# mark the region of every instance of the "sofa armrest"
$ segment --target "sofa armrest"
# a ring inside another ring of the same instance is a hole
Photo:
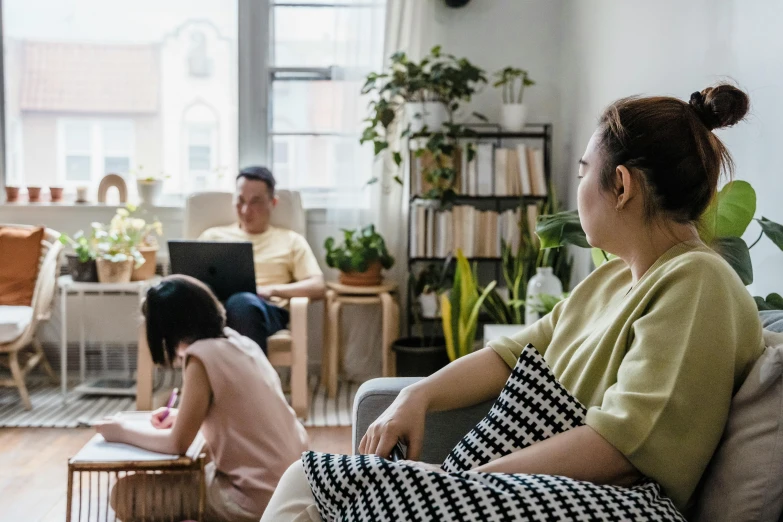
[[[488,412],[494,401],[487,401],[470,407],[447,411],[429,413],[426,418],[424,440],[420,460],[431,463],[442,463],[452,449]],[[353,452],[357,453],[359,444],[369,425],[392,403],[403,388],[420,380],[420,378],[377,378],[366,382],[358,389],[354,402],[353,421]]]

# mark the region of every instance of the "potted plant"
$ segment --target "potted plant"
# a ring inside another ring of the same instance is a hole
[[[352,286],[376,286],[382,283],[381,271],[392,267],[395,259],[389,254],[382,236],[376,232],[375,227],[371,224],[359,230],[343,230],[344,235],[342,244],[337,246],[334,238],[330,237],[325,240],[326,260],[328,266],[340,270],[340,283]]]
[[[409,60],[405,54],[400,52],[393,55],[390,72],[369,74],[361,94],[372,94],[376,97],[369,103],[370,113],[359,143],[373,142],[376,157],[393,146],[392,157],[398,168],[402,162],[399,141],[407,137],[421,138],[424,143],[416,148],[416,157],[429,156],[427,169],[423,172],[424,180],[430,188],[425,197],[448,201],[455,195],[456,169],[455,165],[459,164],[457,142],[459,138],[474,135],[465,125],[454,123],[454,116],[463,102],[468,102],[486,80],[485,72],[465,59],[442,53],[438,45],[418,63]],[[405,126],[401,123],[403,111],[407,114]],[[470,146],[468,152],[470,160],[475,153]],[[395,180],[402,185],[401,176],[396,176]],[[480,119],[486,121],[482,114],[474,113]],[[370,183],[375,182],[378,178],[371,178]]]
[[[162,174],[155,176],[145,171],[143,166],[139,165],[134,174],[135,174],[139,199],[141,205],[153,206],[157,205],[163,190],[163,185],[165,176]]]
[[[440,317],[440,295],[447,291],[450,286],[453,279],[453,270],[451,270],[451,264],[448,259],[441,267],[434,264],[429,264],[416,276],[411,273],[411,287],[417,302],[418,308],[418,313],[422,318],[429,319]]]
[[[90,237],[85,236],[83,231],[78,231],[72,238],[66,234],[60,234],[59,241],[65,245],[73,248],[75,254],[67,254],[66,257],[70,274],[74,282],[97,282],[98,280],[95,256],[96,258],[95,238],[94,234]]]
[[[146,261],[138,249],[140,238],[129,219],[130,211],[125,208],[118,208],[115,215],[108,226],[98,223],[91,224],[96,241],[96,262],[99,281],[103,283],[125,283],[130,281],[133,269],[141,267]]]
[[[61,202],[63,198],[64,187],[57,187],[53,186],[49,188],[50,192],[50,196],[51,202]]]
[[[468,354],[474,350],[475,340],[480,310],[487,296],[496,287],[496,281],[491,282],[479,295],[479,289],[476,281],[475,266],[471,267],[461,250],[458,249],[456,254],[457,262],[453,286],[449,296],[441,295],[442,321],[448,356],[451,361]]]
[[[523,103],[524,88],[536,84],[529,76],[527,71],[522,69],[511,67],[507,67],[495,73],[496,80],[493,87],[501,87],[503,105],[502,105],[500,118],[501,126],[506,130],[512,132],[521,132],[524,128],[526,121],[526,107]]]
[[[159,248],[157,237],[163,235],[162,224],[157,218],[152,223],[147,223],[145,219],[138,217],[138,208],[133,205],[129,204],[125,206],[129,214],[126,218],[125,229],[132,240],[136,245],[145,262],[139,267],[135,267],[131,276],[131,281],[140,281],[149,279],[155,276],[157,256]]]

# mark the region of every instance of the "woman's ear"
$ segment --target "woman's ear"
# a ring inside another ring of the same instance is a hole
[[[616,167],[615,178],[616,210],[621,211],[636,194],[637,190],[635,180],[631,174],[630,170],[625,165],[620,165]]]

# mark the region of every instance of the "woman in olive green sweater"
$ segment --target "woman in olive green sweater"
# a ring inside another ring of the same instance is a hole
[[[480,466],[476,471],[521,474],[559,475],[600,484],[631,485],[645,476],[657,481],[678,508],[684,511],[720,439],[727,417],[731,398],[763,349],[761,327],[753,300],[732,268],[699,239],[696,223],[716,193],[721,171],[732,172],[732,158],[712,129],[734,125],[746,115],[749,103],[746,94],[730,85],[721,85],[694,93],[687,103],[671,97],[631,98],[619,100],[606,109],[579,163],[578,209],[589,243],[619,257],[594,271],[546,317],[509,338],[503,338],[403,390],[394,403],[370,426],[360,445],[360,452],[387,457],[398,438],[408,445],[408,459],[416,460],[421,450],[425,413],[469,406],[498,396],[523,347],[530,342],[540,351],[562,385],[588,409],[585,424]],[[295,463],[284,476],[266,514],[277,513],[275,520],[318,520],[312,508],[313,498],[304,494],[302,464]],[[440,471],[437,466],[418,465]]]

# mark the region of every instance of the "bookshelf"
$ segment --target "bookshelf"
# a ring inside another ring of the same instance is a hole
[[[521,143],[540,150],[543,154],[543,177],[548,187],[552,176],[552,125],[548,123],[541,124],[528,124],[523,132],[503,132],[498,124],[478,124],[469,126],[473,132],[464,139],[477,144],[492,144],[492,173],[496,175],[496,149],[513,148]],[[413,178],[414,168],[420,168],[413,154],[408,154],[407,173],[410,180],[409,209],[409,228],[407,254],[408,269],[411,274],[421,265],[431,263],[443,263],[449,258],[442,255],[423,255],[413,242],[419,241],[418,237],[423,229],[419,220],[415,222],[417,229],[413,231],[414,212],[419,212],[415,207],[427,205],[427,200],[418,193],[418,185]],[[479,211],[501,214],[508,210],[522,209],[525,218],[524,210],[531,205],[538,205],[538,209],[549,199],[548,195],[476,195],[458,194],[454,202],[455,206],[462,205],[474,207]],[[496,281],[502,281],[502,258],[498,256],[475,255],[467,258],[471,263],[476,262],[479,267],[479,279],[484,283],[482,275],[492,274]],[[416,322],[413,313],[413,292],[407,292],[407,336],[413,335],[413,327]],[[420,322],[434,329],[441,329],[440,318],[419,318]],[[479,318],[479,323],[486,323],[491,319],[482,313]],[[417,135],[412,138],[423,138],[427,135]],[[493,192],[496,192],[496,185],[493,179]]]

